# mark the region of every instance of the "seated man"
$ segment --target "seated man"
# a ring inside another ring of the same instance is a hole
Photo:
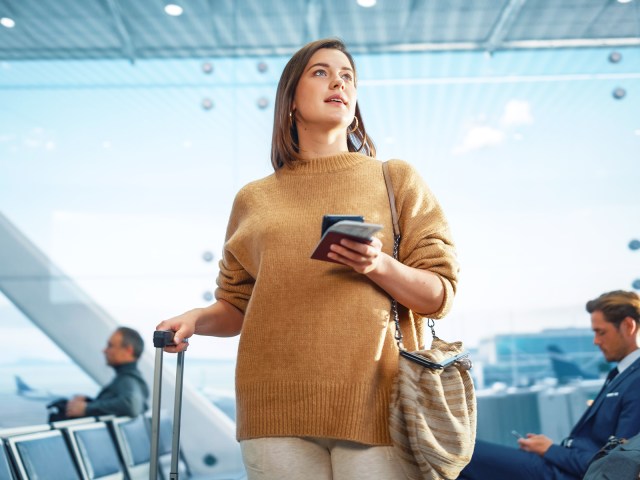
[[[594,334],[594,342],[602,351],[607,361],[618,362],[617,367],[611,370],[605,383],[592,404],[573,428],[569,436],[558,445],[546,436],[538,434],[527,434],[527,438],[518,439],[520,450],[477,440],[471,463],[462,471],[459,479],[474,480],[575,480],[582,479],[594,454],[606,443],[610,435],[628,439],[640,431],[640,351],[637,341],[640,324],[640,297],[636,292],[613,291],[587,302],[586,309],[591,315],[591,323]]]
[[[58,416],[52,419],[59,420],[65,418],[106,415],[111,414],[119,416],[137,416],[148,409],[147,401],[149,394],[148,386],[137,368],[137,361],[142,353],[144,346],[143,340],[138,332],[128,327],[120,327],[110,337],[106,347],[103,351],[108,365],[114,368],[117,376],[99,392],[98,396],[94,399],[78,395],[66,401],[66,409],[63,415]]]

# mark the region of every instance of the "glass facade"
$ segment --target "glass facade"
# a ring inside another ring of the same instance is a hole
[[[587,334],[572,336],[544,334],[544,328],[589,328],[583,302],[611,289],[628,288],[640,271],[640,256],[626,247],[631,239],[639,236],[640,200],[637,194],[640,146],[640,49],[618,48],[623,60],[613,64],[608,49],[578,49],[503,51],[490,56],[480,52],[358,54],[360,107],[381,159],[402,158],[415,165],[442,203],[458,246],[461,271],[456,304],[449,318],[437,324],[438,335],[482,348],[483,339],[495,336],[496,378],[528,381],[549,366],[544,350],[551,341],[581,361],[598,355]],[[211,301],[229,211],[236,191],[247,182],[271,173],[269,158],[275,88],[287,57],[271,56],[256,58],[221,58],[205,60],[79,61],[21,61],[0,63],[0,212],[119,323],[150,332],[160,320]],[[0,300],[0,317],[20,342],[0,353],[0,364],[7,365],[16,359],[43,360],[61,357],[54,344],[43,341],[31,324],[4,296]],[[238,339],[208,339],[194,342],[189,352],[196,358],[225,361],[233,360]],[[624,97],[613,95],[617,88],[625,88]]]

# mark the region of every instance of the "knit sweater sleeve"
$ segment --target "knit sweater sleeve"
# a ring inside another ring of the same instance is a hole
[[[415,314],[432,318],[443,318],[451,308],[457,284],[458,266],[454,245],[447,220],[436,198],[419,174],[409,163],[399,160],[393,160],[388,163],[396,199],[401,235],[399,258],[402,263],[411,267],[428,270],[436,274],[442,283],[445,293],[445,298],[439,310],[435,312],[414,312]]]
[[[219,272],[217,280],[217,288],[215,292],[215,299],[227,301],[243,312],[245,311],[253,290],[255,279],[239,261],[230,246],[235,242],[231,241],[242,234],[243,227],[246,227],[245,216],[248,209],[248,185],[238,192],[234,201],[228,224],[222,257],[219,263]]]

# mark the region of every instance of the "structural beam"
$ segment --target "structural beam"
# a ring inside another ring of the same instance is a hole
[[[123,18],[122,10],[118,1],[119,0],[107,0],[107,3],[120,38],[122,43],[122,48],[125,57],[129,60],[131,64],[135,64],[135,51],[131,36],[127,28]]]
[[[321,16],[322,14],[322,5],[320,0],[307,0],[305,17],[306,35],[308,41],[312,41],[320,38],[319,29]]]
[[[525,3],[526,3],[526,0],[509,0],[509,2],[502,11],[500,17],[494,26],[492,31],[484,45],[484,48],[487,52],[492,53],[501,47],[503,42]]]

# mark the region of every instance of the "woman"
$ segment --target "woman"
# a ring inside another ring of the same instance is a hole
[[[403,235],[398,262],[392,257],[393,233],[389,203],[380,161],[375,159],[375,147],[367,135],[357,102],[355,62],[340,40],[329,39],[310,43],[298,51],[285,66],[277,89],[271,159],[276,173],[247,185],[236,195],[228,226],[214,304],[159,323],[158,329],[176,330],[174,352],[187,348],[181,341],[193,335],[232,336],[241,333],[236,371],[237,431],[249,479],[396,479],[405,478],[393,454],[387,423],[390,391],[397,368],[398,352],[390,319],[390,295],[404,305],[402,322],[406,348],[415,349],[422,338],[422,314],[437,319],[449,311],[455,290],[457,267],[447,224],[435,198],[409,163],[396,160],[389,163]],[[384,225],[382,232],[368,244],[346,240],[332,246],[330,256],[336,263],[309,259],[319,239],[322,217],[326,214],[362,214],[368,222]]]

